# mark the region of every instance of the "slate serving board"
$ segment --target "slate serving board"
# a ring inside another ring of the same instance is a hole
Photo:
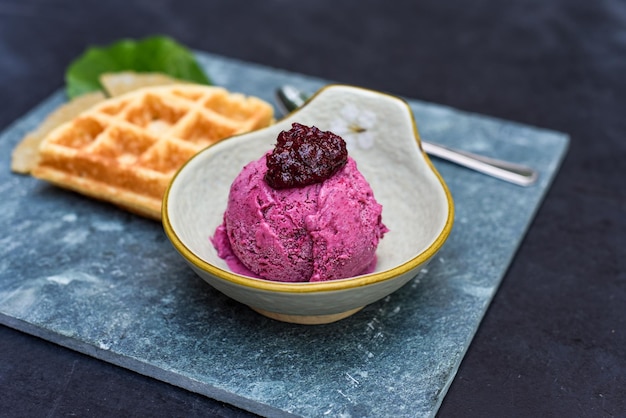
[[[194,274],[168,242],[160,224],[10,171],[10,155],[15,144],[65,98],[60,90],[6,129],[0,136],[0,299],[0,323],[115,364],[262,415],[273,416],[434,416],[438,409],[479,324],[565,154],[570,139],[564,134],[473,114],[409,99],[421,136],[442,144],[534,166],[541,172],[537,185],[527,188],[516,186],[437,160],[433,160],[453,194],[456,210],[455,225],[447,243],[429,266],[398,292],[337,323],[315,326],[294,325],[270,320],[218,293]],[[287,83],[312,92],[329,82],[197,51],[198,59],[216,84],[274,102],[274,88]]]

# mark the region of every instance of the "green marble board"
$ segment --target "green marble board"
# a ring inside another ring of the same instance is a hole
[[[434,416],[494,294],[560,165],[570,139],[564,134],[468,113],[409,99],[421,135],[431,141],[533,166],[540,171],[539,183],[529,188],[520,187],[435,159],[434,163],[449,186],[455,201],[456,219],[449,241],[428,267],[397,292],[342,321],[327,325],[305,326],[283,323],[268,319],[215,291],[194,274],[168,242],[160,224],[10,171],[10,155],[15,144],[65,98],[60,90],[6,129],[0,136],[0,291],[0,323],[137,372],[266,416]],[[274,102],[274,90],[282,84],[292,84],[312,93],[327,81],[200,52],[196,54],[215,84]]]

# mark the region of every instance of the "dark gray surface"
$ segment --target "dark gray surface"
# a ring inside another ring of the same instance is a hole
[[[0,96],[6,101],[0,113],[0,126],[5,127],[62,85],[63,69],[89,43],[106,43],[121,37],[167,32],[195,48],[334,80],[359,85],[569,133],[573,141],[565,163],[502,284],[440,410],[440,416],[539,415],[621,415],[624,410],[626,341],[624,334],[625,272],[624,259],[625,237],[624,141],[625,51],[624,31],[626,16],[622,2],[542,1],[509,2],[481,1],[469,8],[465,2],[393,2],[316,3],[304,4],[277,1],[257,5],[246,2],[154,2],[144,6],[127,2],[90,3],[1,1],[0,6]],[[0,380],[3,385],[0,409],[15,416],[112,415],[246,415],[215,402],[2,327]]]

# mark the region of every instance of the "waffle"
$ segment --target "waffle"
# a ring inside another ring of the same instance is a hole
[[[102,102],[82,113],[77,117],[53,130],[42,142],[39,149],[39,159],[31,174],[36,177],[92,197],[111,202],[135,213],[154,219],[160,219],[162,197],[176,170],[193,155],[207,146],[227,137],[269,125],[273,119],[273,107],[260,99],[229,92],[223,88],[185,84],[143,88]]]
[[[85,94],[62,105],[57,108],[47,116],[45,120],[34,130],[26,134],[22,141],[17,144],[12,153],[11,170],[16,173],[25,174],[29,174],[32,169],[37,163],[39,152],[39,147],[44,138],[58,126],[76,117],[86,109],[106,99],[105,95],[101,92],[94,92]]]

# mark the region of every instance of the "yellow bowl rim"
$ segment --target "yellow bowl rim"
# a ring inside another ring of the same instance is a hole
[[[222,269],[204,260],[191,251],[179,238],[173,228],[167,210],[170,191],[175,180],[188,163],[199,155],[202,151],[192,157],[178,169],[169,184],[164,195],[162,203],[162,223],[165,232],[175,248],[187,261],[197,268],[210,274],[215,277],[237,285],[269,292],[296,293],[308,293],[338,291],[361,287],[389,280],[403,275],[413,270],[426,262],[439,251],[451,233],[454,220],[454,204],[449,188],[439,173],[435,168],[427,154],[423,150],[415,119],[411,117],[414,137],[428,165],[440,183],[445,193],[448,206],[448,216],[441,232],[429,247],[409,260],[391,269],[351,278],[317,282],[278,282],[241,275]],[[330,84],[323,87],[310,97],[302,107],[287,115],[283,119],[291,116],[309,103],[324,90],[334,87],[350,87],[387,96],[402,101],[412,116],[413,113],[407,101],[397,96],[360,87],[343,84]]]

